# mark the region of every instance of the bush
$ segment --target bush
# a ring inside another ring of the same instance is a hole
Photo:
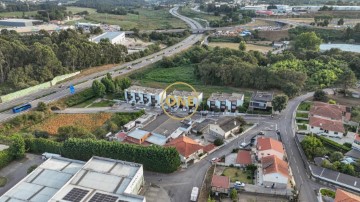
[[[24,140],[22,136],[16,134],[11,137],[11,144],[8,150],[8,152],[12,159],[20,159],[24,157],[25,155],[25,144]]]
[[[88,88],[83,91],[69,97],[65,102],[65,104],[69,107],[71,107],[84,102],[90,99],[95,97],[96,95],[92,89],[93,88]]]
[[[331,190],[325,189],[321,189],[320,191],[323,196],[327,196],[333,198],[335,198],[335,192]]]
[[[351,148],[352,146],[352,144],[351,143],[345,142],[343,145],[346,147]]]
[[[47,139],[49,137],[49,133],[45,131],[41,131],[35,130],[37,131],[34,131],[33,135],[37,138],[43,138]]]
[[[37,154],[41,154],[45,152],[60,154],[62,153],[62,143],[57,142],[41,138],[25,138],[25,147],[28,152],[36,153]]]
[[[4,151],[0,151],[0,169],[6,166],[13,160],[12,155],[7,151],[9,150],[2,150]]]
[[[214,141],[214,145],[216,146],[219,146],[223,144],[224,143],[222,139],[218,138]]]

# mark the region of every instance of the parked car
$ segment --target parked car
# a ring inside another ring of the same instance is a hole
[[[241,181],[236,181],[234,185],[235,189],[244,188],[245,187],[245,183],[239,182]]]
[[[257,134],[260,135],[265,135],[264,131],[261,131]]]

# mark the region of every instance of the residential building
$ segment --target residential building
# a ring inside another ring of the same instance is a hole
[[[211,191],[217,193],[229,194],[230,190],[230,178],[227,176],[225,176],[213,175],[211,182]]]
[[[90,30],[90,28],[94,29],[98,27],[101,27],[101,24],[85,23],[77,22],[75,25],[76,28],[83,28],[85,30]]]
[[[199,122],[195,122],[192,129],[190,130],[193,132],[198,134],[202,134],[203,133],[209,129],[209,125],[211,124],[215,124],[215,121],[212,119],[204,119]]]
[[[262,158],[261,160],[262,178],[263,185],[268,187],[277,188],[286,188],[290,177],[289,174],[288,168],[288,164],[283,160],[279,158],[275,155],[270,155],[272,156],[267,156]]]
[[[351,112],[350,108],[342,105],[323,103],[325,102],[314,102],[309,112],[309,117],[315,117],[324,119],[329,120],[345,121],[349,121],[351,118]]]
[[[90,38],[90,41],[97,43],[98,43],[103,39],[107,39],[113,44],[120,44],[125,41],[125,32],[106,32],[92,38]]]
[[[159,134],[153,133],[151,133],[147,131],[136,128],[137,129],[130,131],[122,142],[126,143],[142,145],[147,146],[154,144],[153,145],[163,146],[166,143],[167,139],[165,136]]]
[[[352,144],[352,149],[354,149],[360,152],[360,138],[359,134],[355,134],[354,137],[354,142]]]
[[[226,111],[235,112],[239,106],[242,106],[244,102],[244,95],[242,94],[234,93],[230,94],[226,93],[212,93],[210,97],[208,98],[207,103],[208,108],[209,106],[210,111],[219,110],[222,112]]]
[[[143,167],[141,164],[93,156],[88,162],[84,162],[60,157],[53,157],[47,160],[39,166],[13,187],[0,197],[0,201],[37,202],[72,201],[99,201],[99,199],[110,201],[121,201],[144,202],[146,201],[145,197],[138,195],[144,184]]]
[[[184,91],[174,90],[173,92],[169,94],[167,99],[170,99],[170,103],[174,103],[173,107],[174,106],[181,108],[186,107],[184,108],[191,109],[197,107],[195,106],[201,104],[203,97],[203,93],[201,92],[194,92]],[[192,98],[192,103],[190,102],[189,104],[189,102]]]
[[[200,156],[204,154],[203,148],[204,147],[190,138],[186,136],[179,136],[178,138],[174,139],[169,142],[165,144],[165,146],[170,147],[175,147],[178,152],[179,152],[180,158],[182,163],[186,165],[190,163],[194,163],[200,160]]]
[[[223,119],[218,121],[213,124],[209,124],[209,134],[210,134],[218,138],[224,139],[228,138],[231,134],[233,135],[237,133],[238,132],[241,125],[240,126],[240,122],[233,117],[226,117]]]
[[[245,150],[239,150],[237,154],[236,161],[236,166],[242,167],[246,167],[248,165],[252,164],[251,151]]]
[[[0,26],[11,27],[27,27],[41,24],[42,22],[41,20],[23,19],[3,19],[5,20],[0,20]]]
[[[250,101],[249,108],[252,109],[258,109],[263,110],[272,109],[272,107],[273,93],[265,92],[258,92],[258,91],[254,93],[253,94]]]
[[[165,98],[166,94],[165,90],[146,87],[136,86],[132,86],[130,87],[124,91],[125,95],[125,99],[128,103],[143,104],[148,106],[152,105],[153,106],[160,106],[160,105]]]
[[[311,117],[309,118],[310,132],[315,134],[327,136],[331,137],[342,138],[345,132],[345,129],[342,121],[336,120],[331,120],[315,117]]]
[[[256,152],[258,160],[260,160],[264,157],[275,155],[276,156],[280,159],[284,159],[285,153],[284,147],[280,141],[267,137],[261,137],[257,138]]]
[[[343,190],[341,189],[337,189],[335,195],[335,197],[334,202],[359,202],[360,200],[360,196],[354,194]]]

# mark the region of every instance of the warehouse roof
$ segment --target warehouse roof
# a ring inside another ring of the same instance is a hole
[[[110,41],[119,36],[125,34],[125,32],[106,32],[93,38],[92,39],[91,41],[96,42],[97,42],[97,43],[101,41],[101,39],[109,39]]]
[[[3,19],[5,20],[0,20],[0,22],[41,22],[41,20],[26,19]]]
[[[44,202],[48,201],[50,198],[74,176],[76,172],[78,172],[85,163],[81,161],[78,161],[60,157],[54,157],[56,158],[51,158],[46,161],[39,166],[16,185],[4,194],[0,199],[1,202],[6,201],[17,201]]]

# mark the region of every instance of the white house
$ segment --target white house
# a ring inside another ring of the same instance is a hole
[[[170,103],[174,103],[174,106],[181,108],[185,107],[189,109],[193,108],[197,105],[200,105],[202,101],[203,97],[203,93],[201,92],[195,92],[183,91],[175,90],[171,93],[170,93],[166,99],[170,99],[169,100]]]
[[[230,134],[236,134],[238,131],[240,127],[240,122],[238,121],[233,117],[226,117],[218,123],[210,124],[209,125],[209,134],[214,136],[218,138],[224,139],[228,138]]]
[[[289,176],[288,165],[286,162],[279,158],[275,155],[270,155],[272,156],[267,156],[262,158],[261,161],[262,182],[263,185],[267,187],[278,188],[286,188],[289,180]]]
[[[225,111],[229,111],[234,112],[237,110],[237,107],[242,106],[244,102],[244,95],[242,94],[234,93],[230,94],[226,93],[212,93],[210,97],[209,97],[207,101],[207,105],[211,111],[215,111],[213,110],[218,109],[223,112]]]
[[[311,117],[309,118],[310,132],[315,134],[327,136],[331,137],[342,138],[345,132],[345,129],[343,124],[342,121],[334,120],[329,120],[316,117]]]
[[[106,32],[104,33],[99,35],[92,38],[90,38],[90,41],[97,43],[98,43],[103,39],[109,39],[110,43],[115,44],[120,44],[125,41],[125,32]]]
[[[257,140],[256,150],[256,154],[259,161],[260,160],[264,157],[272,156],[274,155],[278,157],[280,159],[284,159],[285,151],[283,146],[281,142],[271,138],[267,137],[259,137]]]
[[[160,106],[160,105],[165,98],[166,94],[165,90],[139,86],[132,86],[130,87],[124,91],[125,96],[125,100],[129,103],[142,104],[149,106],[149,105],[156,106]]]

